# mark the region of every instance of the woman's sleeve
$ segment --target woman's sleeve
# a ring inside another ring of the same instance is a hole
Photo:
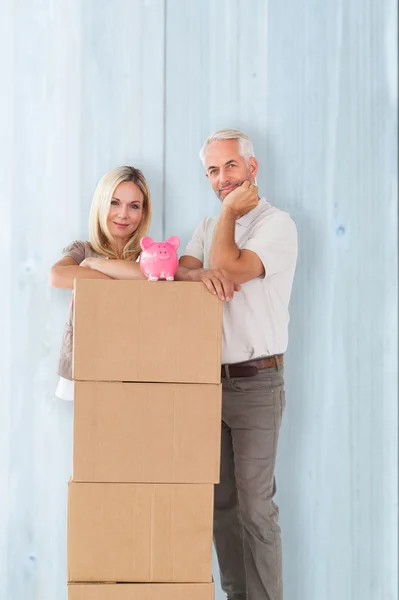
[[[76,261],[78,265],[85,259],[85,251],[86,247],[85,242],[75,241],[63,249],[62,253],[62,257],[71,257]]]

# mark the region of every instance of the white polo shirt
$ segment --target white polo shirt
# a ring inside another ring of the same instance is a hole
[[[267,356],[285,353],[288,343],[289,304],[297,257],[297,232],[295,224],[287,212],[275,208],[262,197],[256,207],[237,221],[235,228],[235,241],[241,250],[247,249],[256,253],[264,265],[266,276],[256,278],[241,285],[241,291],[235,292],[232,300],[224,303],[223,316],[223,331],[222,364],[231,364]],[[197,228],[183,255],[192,256],[200,260],[205,268],[209,268],[209,256],[213,233],[218,218],[205,218]]]

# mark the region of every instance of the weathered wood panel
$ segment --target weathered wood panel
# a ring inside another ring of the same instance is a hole
[[[397,372],[397,9],[393,1],[356,0],[351,3],[290,0],[286,2],[207,0],[68,0],[2,0],[0,24],[2,91],[0,96],[1,168],[3,291],[1,296],[0,541],[0,597],[9,600],[63,600],[66,596],[66,483],[71,472],[72,406],[55,398],[57,354],[70,294],[47,288],[47,270],[67,242],[87,235],[88,210],[96,183],[106,170],[126,162],[141,167],[149,180],[154,202],[153,237],[179,234],[184,244],[201,218],[220,209],[197,156],[203,140],[213,129],[230,126],[241,128],[252,136],[260,164],[259,185],[271,202],[289,211],[297,222],[300,239],[300,256],[291,307],[291,338],[286,364],[287,401],[278,462],[278,495],[283,533],[286,600],[397,600],[397,443],[398,439]]]

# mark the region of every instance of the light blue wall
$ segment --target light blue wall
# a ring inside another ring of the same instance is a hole
[[[1,0],[0,24],[2,83],[0,102],[1,248],[3,289],[1,296],[0,541],[0,599],[8,600],[65,600],[66,482],[71,472],[72,406],[55,399],[57,353],[69,294],[47,288],[47,271],[68,241],[87,237],[87,218],[94,186],[106,170],[124,162],[140,166],[148,177],[154,200],[153,236],[180,235],[184,243],[204,214],[216,214],[219,206],[204,177],[197,152],[205,136],[217,127],[240,127],[252,136],[260,165],[259,186],[271,202],[289,211],[299,225],[300,255],[291,308],[291,338],[286,364],[287,401],[278,462],[278,486],[284,549],[285,599],[293,600],[397,600],[397,443],[398,439],[397,320],[397,10],[394,0],[374,1],[269,0]]]

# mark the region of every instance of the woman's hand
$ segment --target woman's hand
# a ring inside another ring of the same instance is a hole
[[[96,265],[96,261],[101,260],[93,257],[87,257],[81,262],[79,266],[82,267],[89,268],[95,270],[96,270],[95,265]]]
[[[107,273],[104,269],[104,261],[108,262],[107,258],[86,257],[80,264],[81,267],[85,267],[94,270],[107,274]]]

